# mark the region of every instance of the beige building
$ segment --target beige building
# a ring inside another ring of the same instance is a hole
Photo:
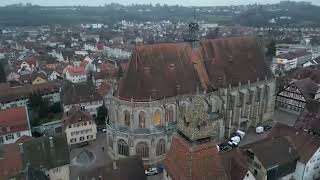
[[[75,107],[70,110],[64,113],[63,122],[63,128],[66,134],[68,145],[72,145],[82,143],[87,143],[91,141],[96,139],[97,129],[97,127],[92,117],[89,112],[86,111],[82,108]]]

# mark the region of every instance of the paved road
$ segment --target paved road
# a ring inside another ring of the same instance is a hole
[[[155,176],[147,176],[147,180],[163,180],[163,173],[161,173]]]

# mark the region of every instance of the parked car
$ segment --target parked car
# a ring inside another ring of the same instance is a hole
[[[244,138],[245,134],[246,133],[240,130],[237,130],[236,132],[240,137],[242,140]]]
[[[158,174],[158,172],[157,168],[150,168],[145,170],[145,175],[150,176],[152,176]]]
[[[258,127],[256,127],[256,133],[259,134],[263,133],[264,131],[264,127],[260,126]]]
[[[227,143],[233,148],[237,147],[239,143],[238,143],[234,141],[231,140]]]
[[[264,131],[267,131],[271,129],[272,127],[269,125],[265,125],[264,127],[263,125]]]

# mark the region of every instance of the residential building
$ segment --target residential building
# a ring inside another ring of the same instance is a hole
[[[22,171],[23,167],[22,158],[18,144],[8,144],[6,145],[1,145],[0,148],[1,153],[0,154],[0,179],[2,180],[9,179],[17,175]]]
[[[0,144],[9,144],[14,143],[21,137],[25,135],[26,136],[32,136],[31,131],[29,115],[27,107],[25,106],[26,107],[21,107],[2,110],[0,112]]]
[[[23,168],[31,167],[35,169],[43,171],[47,176],[51,180],[69,180],[70,175],[70,171],[69,167],[70,163],[69,150],[65,134],[51,137],[43,137],[30,140],[24,143],[20,143],[20,151],[23,158]]]
[[[66,79],[74,83],[79,83],[88,81],[87,80],[87,74],[85,68],[81,67],[70,67],[72,68],[68,68],[66,72]]]
[[[63,127],[65,134],[66,132],[67,141],[69,145],[80,144],[87,143],[96,139],[97,129],[97,127],[92,117],[89,112],[86,111],[82,108],[76,107],[74,107],[68,111],[64,113],[63,120]]]
[[[17,107],[27,106],[30,98],[34,93],[38,93],[43,97],[41,98],[47,99],[50,104],[60,102],[60,86],[58,83],[52,82],[47,82],[49,83],[45,83],[34,85],[27,85],[23,86],[11,87],[7,84],[1,84],[0,87],[0,109],[5,109]]]
[[[29,71],[33,71],[37,69],[39,65],[37,60],[33,57],[30,57],[26,59],[27,60],[22,61],[19,67],[19,68],[18,72],[26,70]]]
[[[299,180],[312,180],[320,178],[320,170],[319,172],[320,164],[320,137],[315,135],[311,135],[311,134],[303,130],[288,126],[283,124],[278,123],[274,125],[270,133],[266,136],[269,138],[277,138],[281,137],[290,138],[299,156],[297,163],[295,168],[294,179]],[[278,158],[274,158],[275,154],[271,156],[273,160]]]
[[[320,100],[320,97],[319,84],[317,83],[309,77],[307,77],[307,78],[299,80],[293,81],[278,93],[276,99],[276,107],[279,109],[287,111],[296,114],[300,114],[304,109],[307,103],[308,103],[313,100],[317,100],[316,101]]]
[[[119,59],[126,59],[130,58],[131,54],[131,50],[128,48],[126,48],[120,45],[116,46],[118,45],[108,45],[104,47],[105,51],[107,55],[107,57],[111,57]]]
[[[82,83],[73,84],[73,83],[66,82],[63,87],[63,104],[64,112],[70,111],[69,110],[73,107],[78,106],[76,107],[81,107],[85,110],[89,112],[93,117],[97,117],[97,109],[101,106],[103,105],[103,98],[99,96],[92,82]]]
[[[252,143],[241,147],[246,155],[250,170],[252,172],[256,179],[261,180],[281,180],[290,179],[294,177],[297,161],[299,157],[298,153],[291,141],[283,137],[275,139],[267,139]]]
[[[272,69],[273,73],[277,74],[282,71],[287,71],[291,69],[293,69],[297,67],[301,67],[307,62],[312,60],[312,54],[306,50],[304,49],[300,50],[297,50],[293,52],[283,53],[276,56],[273,61]]]

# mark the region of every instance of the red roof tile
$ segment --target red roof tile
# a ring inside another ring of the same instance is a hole
[[[20,108],[16,108],[8,109],[0,111],[0,126],[1,128],[0,135],[4,135],[10,133],[14,133],[22,131],[29,130],[28,114],[27,109],[26,107],[18,107]]]
[[[216,145],[213,143],[208,143],[200,145],[192,145],[190,144],[180,137],[173,137],[171,147],[169,151],[166,156],[164,163],[166,169],[168,173],[173,180],[223,180],[228,179],[223,167]]]
[[[72,124],[78,123],[80,122],[84,122],[93,121],[93,117],[90,114],[90,113],[77,107],[73,107],[72,109],[67,112],[64,113],[63,118],[63,123],[64,127],[66,127]]]
[[[68,73],[72,76],[74,76],[85,75],[86,73],[85,68],[83,67],[71,67],[67,69]]]
[[[19,174],[23,167],[22,166],[22,158],[20,153],[20,149],[18,144],[6,144],[8,145],[4,145],[0,146],[0,179],[3,180],[8,178],[9,177]]]
[[[132,96],[135,100],[157,99],[164,97],[176,96],[178,94],[185,94],[192,93],[200,86],[205,89],[211,87],[225,87],[230,84],[236,87],[239,82],[245,83],[249,80],[254,83],[257,79],[263,80],[266,77],[271,77],[270,71],[264,61],[264,54],[257,40],[253,37],[237,37],[235,38],[230,38],[207,40],[201,41],[199,48],[192,48],[191,43],[186,42],[176,43],[166,43],[146,45],[140,45],[136,47],[132,54],[128,69],[119,87],[119,94],[120,98],[131,99]]]

